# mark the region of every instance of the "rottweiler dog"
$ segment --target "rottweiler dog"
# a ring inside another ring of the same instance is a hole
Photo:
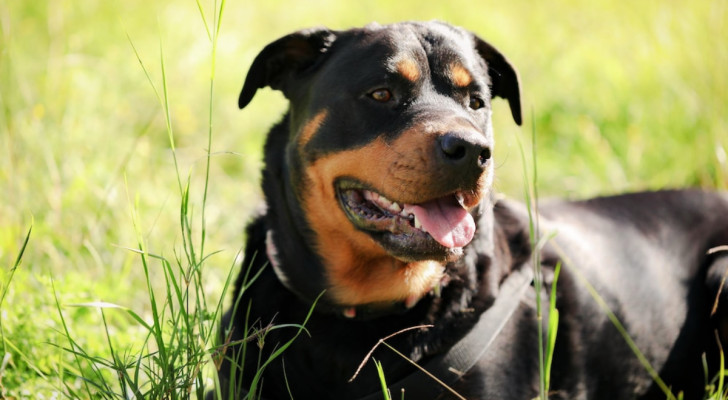
[[[701,398],[708,378],[718,372],[719,339],[725,338],[726,304],[722,283],[728,264],[728,196],[698,190],[639,193],[580,201],[550,201],[530,211],[525,205],[502,199],[492,192],[494,170],[491,101],[495,96],[507,100],[515,123],[522,124],[518,73],[495,47],[466,30],[439,22],[408,22],[337,31],[321,28],[294,32],[267,45],[253,61],[239,98],[239,107],[246,107],[260,88],[280,89],[290,103],[287,113],[266,137],[262,183],[267,208],[248,225],[245,257],[230,307],[222,320],[220,382],[225,398],[302,399],[382,399],[382,384],[373,360],[378,361],[394,398],[533,399],[541,389],[538,337],[546,332],[547,292],[556,287],[555,304],[559,317],[548,391],[553,399],[664,399],[666,388],[689,399]],[[556,265],[562,265],[558,280],[553,284]]]

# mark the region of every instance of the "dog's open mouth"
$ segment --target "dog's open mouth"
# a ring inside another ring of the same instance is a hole
[[[340,180],[336,185],[339,201],[347,216],[354,226],[368,233],[376,240],[392,255],[405,260],[438,259],[449,259],[462,253],[462,248],[472,240],[475,230],[475,221],[464,205],[464,196],[460,191],[438,198],[415,204],[400,203],[390,200],[378,193],[350,180]]]

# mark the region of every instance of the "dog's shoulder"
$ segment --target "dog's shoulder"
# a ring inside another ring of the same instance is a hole
[[[507,253],[511,261],[507,264],[520,264],[531,255],[531,227],[535,217],[533,213],[529,214],[529,210],[526,205],[509,199],[502,198],[495,202],[493,209],[494,235],[493,240],[496,246],[504,247],[500,253]]]

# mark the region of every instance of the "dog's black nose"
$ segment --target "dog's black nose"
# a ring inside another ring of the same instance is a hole
[[[470,168],[474,167],[484,169],[491,154],[489,146],[481,138],[471,136],[466,138],[465,135],[454,133],[447,133],[438,138],[442,158],[447,164],[458,167]]]

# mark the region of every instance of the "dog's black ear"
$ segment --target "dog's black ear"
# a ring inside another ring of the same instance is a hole
[[[475,35],[476,50],[486,61],[491,82],[491,89],[493,97],[497,96],[508,100],[512,115],[515,122],[520,126],[522,122],[522,117],[520,97],[520,89],[518,73],[504,55],[491,45]]]
[[[301,72],[314,65],[332,44],[336,36],[332,31],[324,28],[315,28],[291,33],[267,45],[256,57],[247,75],[237,103],[241,109],[248,105],[258,89],[268,86],[274,89],[283,91],[286,96],[289,81]]]

